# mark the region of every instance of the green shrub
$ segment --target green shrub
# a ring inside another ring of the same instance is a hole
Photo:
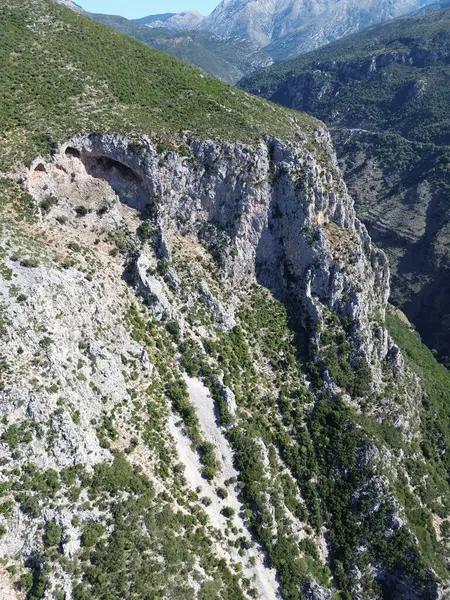
[[[170,263],[168,260],[162,259],[164,260],[159,260],[157,264],[157,270],[160,276],[164,277],[168,272],[170,267]]]
[[[200,460],[204,466],[203,473],[207,480],[212,480],[218,471],[221,463],[217,462],[214,444],[207,442],[201,444],[198,448],[200,455]]]
[[[176,340],[174,341],[179,341],[180,337],[180,326],[178,322],[176,321],[168,321],[166,324],[166,329],[169,334]]]
[[[94,474],[91,481],[91,489],[95,496],[101,491],[106,491],[110,494],[115,496],[120,491],[125,491],[134,494],[145,494],[151,497],[153,494],[153,487],[151,483],[145,475],[139,473],[127,460],[124,454],[116,451],[114,461],[111,465],[104,463],[95,466],[94,470]]]
[[[86,216],[89,212],[89,211],[86,206],[80,205],[75,208],[75,212],[77,217],[82,218]]]
[[[45,527],[44,544],[48,547],[60,546],[62,535],[62,530],[60,526],[53,522],[48,522]]]
[[[28,428],[26,423],[22,423],[20,426],[15,424],[10,426],[1,436],[1,440],[8,444],[10,450],[14,450],[18,448],[20,444],[25,444],[30,442],[33,437],[31,432]]]
[[[11,500],[1,503],[0,506],[0,514],[5,516],[7,517],[11,515],[13,507],[14,507],[14,502]]]
[[[226,488],[221,487],[217,489],[217,494],[219,498],[223,499],[227,498],[228,494],[228,492]]]
[[[220,511],[223,516],[228,519],[232,519],[235,514],[234,508],[226,506],[228,507],[225,507]]]
[[[35,496],[16,496],[20,503],[20,508],[24,513],[32,518],[36,518],[40,516],[42,511],[39,502],[38,498]]]
[[[35,268],[39,266],[39,262],[37,258],[26,257],[20,260],[20,262],[21,266],[29,268]]]
[[[91,522],[86,525],[83,530],[81,537],[81,545],[89,548],[95,546],[99,540],[105,533],[105,527],[99,523]]]
[[[39,205],[43,213],[47,213],[50,212],[51,208],[56,205],[58,204],[58,200],[56,197],[52,196],[48,196],[43,200],[41,201]]]

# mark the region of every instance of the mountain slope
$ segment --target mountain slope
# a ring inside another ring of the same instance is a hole
[[[388,308],[389,272],[385,255],[375,247],[356,216],[336,162],[328,133],[319,121],[247,96],[177,61],[46,0],[10,0],[1,8],[2,70],[0,90],[8,110],[0,122],[2,148],[0,209],[0,591],[9,600],[107,600],[170,598],[198,600],[300,600],[361,599],[437,600],[447,593],[449,545],[449,374],[422,345],[402,315]]]
[[[160,50],[186,61],[204,70],[229,83],[235,83],[244,76],[262,67],[272,64],[272,60],[268,54],[249,40],[241,38],[222,38],[206,31],[187,31],[181,32],[155,26],[140,25],[121,17],[97,14],[89,14],[91,18],[137,39],[156,49]]]
[[[450,315],[446,298],[450,288],[449,221],[449,190],[448,185],[450,154],[450,69],[450,13],[449,9],[420,16],[402,18],[376,27],[294,60],[285,62],[249,77],[241,83],[244,88],[288,106],[309,112],[324,120],[331,128],[347,182],[356,201],[358,210],[374,239],[388,252],[393,270],[393,299],[416,325],[430,347],[436,348],[444,360],[450,361]]]
[[[363,2],[356,2],[349,0],[304,3],[300,0],[276,0],[272,1],[262,0],[253,1],[245,0],[223,0],[212,13],[201,22],[200,27],[224,37],[242,36],[250,39],[266,49],[276,61],[293,57],[365,28],[373,24],[388,20],[413,11],[426,2],[418,2],[414,0],[404,0],[394,3],[383,0],[367,0]]]
[[[383,130],[397,133],[410,140],[442,144],[450,141],[446,104],[449,90],[447,67],[449,48],[448,30],[450,17],[449,9],[421,16],[405,17],[373,27],[357,35],[346,38],[305,56],[273,66],[244,80],[243,86],[257,90],[259,85],[263,94],[277,97],[277,101],[289,104],[298,103],[327,120],[333,102],[332,124],[348,128],[355,127],[371,130]],[[305,79],[309,76],[309,88],[305,89],[304,96],[289,97],[287,88],[281,87],[289,84],[293,90],[293,81],[296,75]]]

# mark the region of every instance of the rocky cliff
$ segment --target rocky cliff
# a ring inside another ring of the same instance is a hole
[[[338,593],[343,598],[438,599],[446,595],[450,495],[448,481],[448,372],[439,366],[400,316],[387,307],[389,272],[385,255],[375,248],[355,214],[325,129],[320,123],[244,95],[188,67],[43,0],[32,17],[37,27],[23,30],[23,9],[14,0],[2,23],[8,48],[13,47],[11,31],[19,30],[40,46],[57,42],[63,29],[65,44],[54,60],[63,60],[69,45],[74,63],[68,77],[84,69],[93,79],[108,72],[108,87],[95,80],[102,105],[93,109],[91,96],[79,95],[66,122],[58,101],[50,99],[50,109],[59,118],[46,122],[20,88],[20,105],[33,115],[34,129],[15,127],[13,106],[2,124],[0,287],[0,591],[7,600],[111,600],[159,598],[329,600]],[[210,112],[175,112],[166,105],[165,85],[175,94],[202,98]],[[133,62],[122,73],[120,56],[139,53],[153,82],[150,95]],[[6,71],[10,78],[27,57],[31,67],[36,48],[28,42]],[[102,113],[103,103],[111,105],[116,94],[129,102],[113,104],[119,129],[111,132],[111,114]],[[103,62],[91,52],[100,42],[118,56]],[[223,132],[233,124],[228,107],[239,124],[240,141]],[[133,91],[123,90],[130,72],[136,76]],[[179,118],[198,131],[176,131]],[[79,34],[90,47],[77,55]],[[259,136],[262,115],[271,134]],[[56,70],[60,90],[69,85]],[[199,135],[207,120],[211,135]]]
[[[57,3],[69,8],[74,11],[81,14],[85,14],[85,11],[77,4],[71,0],[56,0]]]
[[[324,120],[330,128],[347,184],[356,203],[357,212],[368,228],[371,236],[388,254],[392,271],[392,299],[416,326],[427,344],[438,351],[441,360],[450,365],[449,322],[447,297],[449,288],[448,219],[449,194],[448,175],[450,131],[446,117],[450,92],[448,85],[450,46],[449,26],[450,13],[449,9],[418,16],[398,19],[378,26],[292,61],[288,61],[249,77],[241,83],[243,88],[291,107],[306,111]]]

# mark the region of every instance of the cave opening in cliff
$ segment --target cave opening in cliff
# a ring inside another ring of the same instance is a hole
[[[146,183],[139,173],[121,162],[113,159],[107,156],[95,153],[84,153],[79,156],[87,173],[94,178],[105,180],[111,187],[117,195],[122,203],[143,213],[150,201],[150,193]]]
[[[66,156],[76,158],[80,158],[80,151],[72,147],[67,147],[65,151]]]

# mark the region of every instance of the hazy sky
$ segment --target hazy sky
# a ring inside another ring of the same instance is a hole
[[[87,11],[92,12],[120,15],[129,18],[136,18],[154,14],[170,12],[180,12],[184,10],[196,10],[205,15],[209,14],[219,2],[219,0],[120,0],[73,0]]]

